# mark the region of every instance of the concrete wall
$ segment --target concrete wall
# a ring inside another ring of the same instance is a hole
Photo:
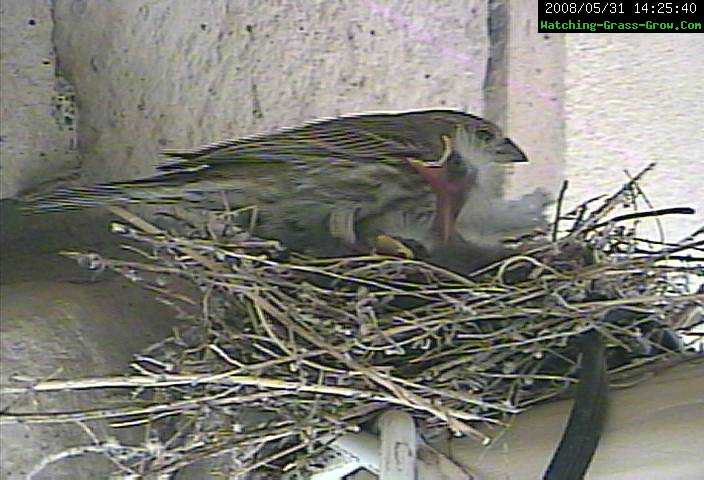
[[[531,192],[538,186],[549,192],[557,192],[564,175],[565,128],[564,115],[565,34],[537,34],[537,0],[510,0],[509,45],[507,71],[507,120],[506,131],[527,153],[531,163],[517,170],[511,178],[509,195],[515,197]]]
[[[425,1],[417,0],[333,2],[325,1],[237,1],[205,0],[197,2],[93,2],[60,0],[56,2],[56,45],[63,70],[76,87],[81,116],[78,133],[85,182],[150,173],[163,147],[187,147],[284,126],[317,117],[356,111],[444,106],[481,112],[483,69],[486,62],[485,7],[482,1],[445,0],[434,4],[431,14]]]
[[[79,162],[75,149],[75,123],[71,89],[65,81],[56,75],[56,56],[53,41],[54,23],[49,2],[37,0],[3,0],[0,4],[0,128],[0,198],[11,198],[19,192],[60,176],[70,175]]]
[[[657,208],[684,205],[698,209],[697,216],[672,218],[664,221],[664,226],[671,234],[669,238],[675,242],[704,224],[704,197],[700,192],[704,179],[704,49],[704,34],[659,34],[573,34],[566,37],[565,90],[565,123],[567,147],[565,153],[566,177],[572,182],[567,199],[571,203],[618,187],[626,177],[623,172],[626,168],[632,175],[652,161],[659,165],[642,186]]]

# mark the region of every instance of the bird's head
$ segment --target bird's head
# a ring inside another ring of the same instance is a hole
[[[477,169],[490,165],[510,165],[514,163],[523,163],[529,161],[523,151],[511,140],[504,135],[500,128],[488,121],[480,118],[470,117],[464,122],[456,125],[452,141],[452,149],[467,167]]]

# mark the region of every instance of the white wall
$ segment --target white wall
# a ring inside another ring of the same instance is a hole
[[[704,197],[701,193],[704,175],[704,34],[659,34],[571,34],[566,36],[566,52],[565,77],[566,175],[571,183],[568,200],[573,203],[599,193],[612,191],[625,181],[624,168],[633,174],[651,162],[658,162],[657,169],[647,177],[642,186],[657,208],[676,206],[689,206],[699,209],[696,216],[678,217],[667,220],[664,227],[671,232],[669,240],[678,240],[704,224]]]

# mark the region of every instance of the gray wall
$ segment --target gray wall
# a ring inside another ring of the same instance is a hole
[[[3,0],[0,4],[0,113],[0,198],[12,197],[22,190],[31,189],[41,183],[71,174],[78,163],[76,151],[74,116],[71,90],[68,83],[56,75],[56,56],[53,42],[54,24],[48,2],[36,1]]]

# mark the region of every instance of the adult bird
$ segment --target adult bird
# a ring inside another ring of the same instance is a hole
[[[255,234],[281,240],[289,247],[316,253],[340,253],[346,251],[369,251],[379,235],[396,235],[392,212],[402,212],[432,249],[451,241],[455,234],[455,222],[474,191],[486,189],[485,178],[490,167],[528,161],[523,152],[492,123],[477,116],[454,110],[420,110],[414,111],[349,115],[315,121],[271,133],[223,141],[191,150],[166,151],[166,155],[176,159],[157,166],[158,174],[149,178],[100,184],[95,186],[59,189],[45,196],[31,196],[24,199],[26,209],[37,212],[48,212],[97,206],[136,203],[208,206],[220,201],[222,191],[231,206],[256,205],[260,219]]]

